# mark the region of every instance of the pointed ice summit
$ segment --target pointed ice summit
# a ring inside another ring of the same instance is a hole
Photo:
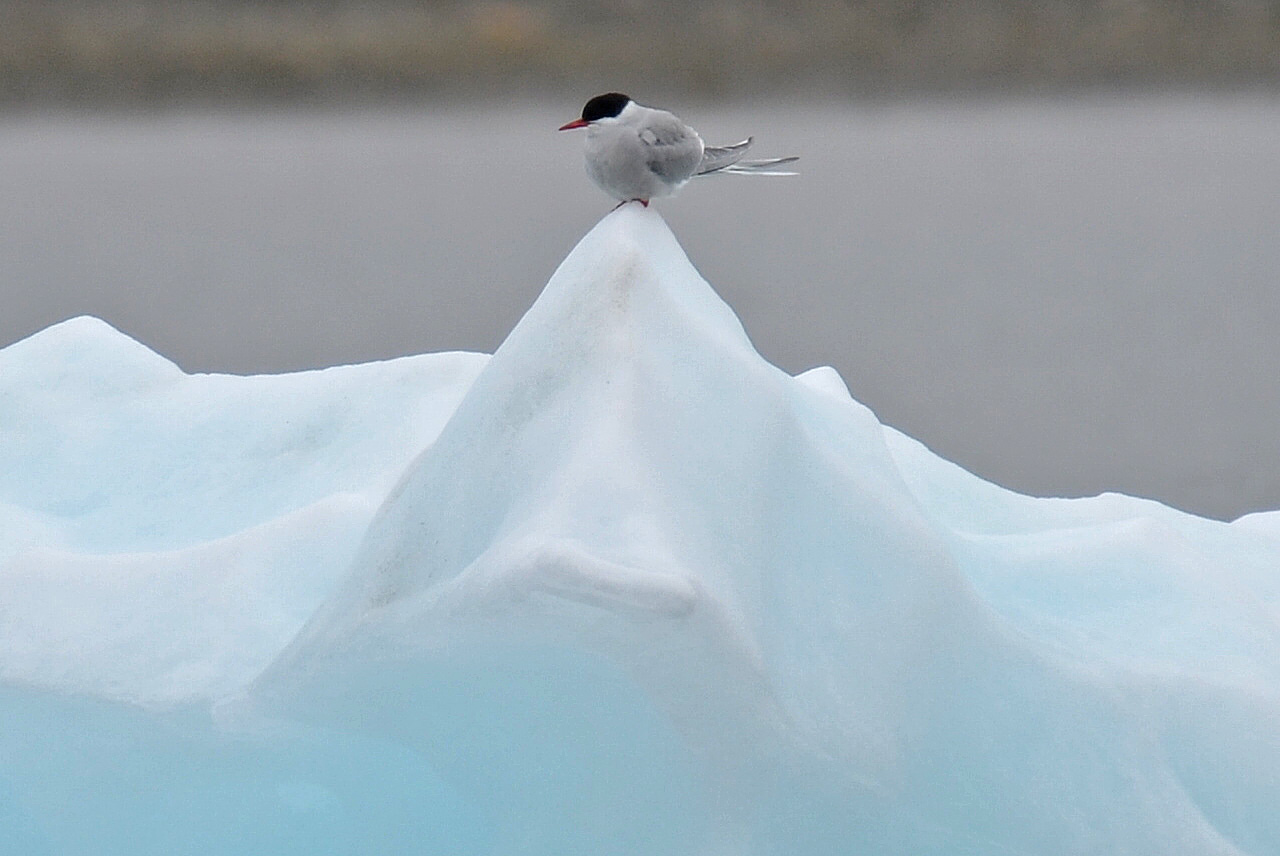
[[[535,304],[495,355],[438,355],[275,378],[191,377],[94,321],[55,328],[0,353],[0,465],[0,813],[0,828],[30,852],[119,852],[771,856],[946,854],[1280,856],[1280,512],[1220,524],[1129,497],[1035,500],[981,481],[878,422],[826,367],[793,378],[759,357],[733,313],[697,273],[656,211],[628,204],[607,216],[568,256]],[[74,355],[87,348],[106,356],[87,367]]]
[[[734,314],[698,275],[657,213],[630,204],[607,216],[565,260],[533,307],[481,372],[434,444],[409,467],[372,522],[347,579],[258,688],[291,715],[397,737],[470,783],[471,794],[535,852],[794,853],[1276,853],[1280,830],[1268,817],[1280,785],[1260,759],[1280,765],[1276,542],[1124,497],[1076,503],[1027,500],[982,483],[885,428],[830,375],[787,376],[757,355]],[[1209,559],[1230,542],[1250,560]],[[1222,778],[1225,769],[1256,771],[1241,784]]]

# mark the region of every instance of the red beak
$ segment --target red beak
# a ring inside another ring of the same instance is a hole
[[[561,131],[587,127],[589,123],[582,118],[578,118],[562,126],[557,130]]]

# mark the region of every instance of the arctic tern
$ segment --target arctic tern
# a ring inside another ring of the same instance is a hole
[[[795,175],[776,167],[795,162],[798,157],[789,157],[747,161],[742,159],[752,142],[752,138],[727,146],[707,146],[696,131],[670,112],[641,105],[625,94],[613,92],[592,97],[583,108],[581,117],[561,126],[559,131],[587,128],[585,155],[587,173],[606,193],[622,202],[638,201],[647,207],[651,199],[672,195],[693,177],[721,173],[768,175]]]

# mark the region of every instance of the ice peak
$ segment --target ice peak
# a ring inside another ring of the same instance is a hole
[[[3,350],[6,354],[15,348],[14,353],[36,348],[47,350],[66,349],[125,349],[149,354],[155,359],[167,362],[164,358],[104,320],[95,316],[81,315],[54,324],[25,338]]]
[[[521,567],[527,560],[513,552],[585,555],[614,577],[606,586],[616,590],[617,567],[641,568],[646,574],[681,574],[668,539],[691,524],[669,516],[682,508],[691,518],[718,507],[716,527],[767,527],[763,506],[770,488],[745,461],[807,452],[796,410],[809,389],[766,362],[751,345],[737,317],[699,275],[656,210],[626,204],[605,217],[565,259],[535,303],[481,373],[435,445],[412,466],[371,529],[369,553],[357,566],[369,589],[357,600],[385,605],[464,574],[481,558],[499,556]],[[886,480],[898,482],[873,416],[855,406],[845,409],[852,426],[848,438],[867,441],[868,462]],[[443,491],[452,498],[446,507],[431,500]],[[401,543],[406,526],[415,533],[411,543]]]
[[[540,644],[584,648],[594,656],[631,663],[657,695],[698,674],[714,704],[671,702],[670,715],[717,759],[738,756],[779,718],[780,697],[813,695],[795,685],[788,661],[834,643],[845,653],[832,670],[809,671],[801,682],[843,683],[857,673],[859,699],[822,699],[845,710],[839,717],[869,730],[888,729],[897,678],[921,649],[912,640],[888,650],[874,639],[913,637],[950,594],[949,610],[965,610],[955,569],[915,508],[869,410],[798,381],[771,365],[753,349],[737,317],[698,274],[657,212],[626,205],[603,219],[564,260],[534,305],[486,365],[436,442],[410,466],[373,520],[349,579],[276,668],[275,675],[311,675],[337,651],[380,651],[379,656],[415,657],[436,647],[456,645],[479,625],[524,652]],[[860,617],[830,634],[807,622],[779,622],[779,605],[805,600],[814,588]],[[683,634],[678,662],[661,653],[671,632]]]
[[[698,273],[657,210],[627,203],[604,217],[563,261],[536,302],[497,353],[523,348],[526,338],[556,337],[566,359],[601,344],[630,328],[657,321],[659,337],[663,328],[697,326],[703,336],[717,338],[732,346],[750,349],[750,343],[737,317]]]
[[[79,381],[74,388],[109,392],[140,388],[181,377],[182,371],[175,364],[100,318],[84,315],[60,322],[0,350],[0,369],[5,380],[16,383],[48,386],[65,381]],[[33,371],[42,375],[39,379],[31,377]]]

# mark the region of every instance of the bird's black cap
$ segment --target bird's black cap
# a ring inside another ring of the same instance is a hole
[[[617,117],[632,99],[628,95],[612,92],[593,97],[585,105],[582,112],[582,119],[588,123],[603,118],[610,118]]]

